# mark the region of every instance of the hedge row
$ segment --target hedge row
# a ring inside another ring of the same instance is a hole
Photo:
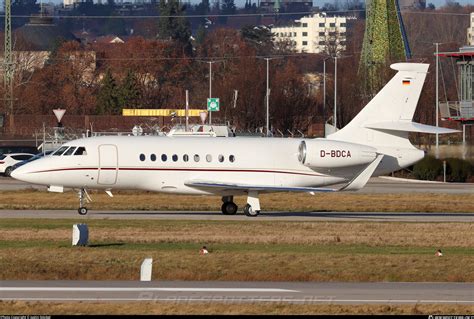
[[[414,165],[413,170],[413,174],[417,179],[426,180],[443,180],[443,161],[432,156],[424,156],[426,157]],[[465,182],[470,176],[474,176],[474,166],[468,161],[456,158],[446,158],[446,182]]]

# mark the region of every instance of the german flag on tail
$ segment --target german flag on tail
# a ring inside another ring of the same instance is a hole
[[[410,85],[411,83],[411,81],[409,80],[402,80],[402,84],[405,85]]]

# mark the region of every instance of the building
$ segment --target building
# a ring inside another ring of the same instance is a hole
[[[426,8],[426,0],[398,0],[398,2],[400,9],[422,9]]]
[[[296,52],[317,53],[326,53],[332,55],[345,50],[347,23],[349,19],[356,19],[351,17],[335,16],[328,17],[325,13],[321,13],[295,20],[296,24],[292,26],[279,27],[275,27],[270,30],[274,33],[276,43],[277,41],[291,41],[295,46]]]
[[[280,11],[289,12],[305,12],[310,11],[313,5],[312,0],[260,0],[260,8],[266,11],[271,12],[282,12]]]
[[[13,57],[15,73],[20,74],[23,72],[31,72],[43,68],[50,57],[51,51],[57,48],[61,41],[79,41],[73,34],[59,27],[53,23],[53,18],[45,16],[31,16],[29,23],[15,30],[12,35],[15,46],[13,52]],[[70,52],[69,58],[77,70],[80,70],[84,80],[90,82],[96,67],[96,57],[95,52],[91,51],[77,52]],[[0,58],[0,69],[3,73],[3,55]]]
[[[474,46],[474,13],[473,11],[470,15],[470,26],[467,30],[467,45],[470,46]]]

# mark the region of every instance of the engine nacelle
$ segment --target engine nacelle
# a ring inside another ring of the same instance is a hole
[[[368,164],[374,160],[377,156],[375,148],[369,146],[345,142],[322,139],[316,139],[303,141],[299,144],[298,160],[304,165],[311,168],[338,168],[345,167]]]

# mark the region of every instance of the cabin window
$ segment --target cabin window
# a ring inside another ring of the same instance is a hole
[[[176,162],[178,161],[178,155],[174,154],[172,157],[172,159],[175,163]]]
[[[218,161],[222,163],[223,161],[224,163],[224,157],[221,153],[218,157]]]
[[[139,158],[141,162],[142,161],[145,161],[146,158],[144,154],[140,154]]]
[[[151,161],[155,162],[156,160],[156,155],[155,154],[151,154],[150,158],[151,160]]]
[[[235,160],[235,156],[234,155],[230,155],[229,157],[229,161],[232,162],[236,161]]]
[[[73,154],[76,149],[76,147],[71,147],[62,155],[65,156],[69,156]]]
[[[206,160],[207,162],[211,162],[212,160],[212,155],[211,154],[207,154],[206,156]]]
[[[167,160],[167,155],[166,154],[162,154],[161,156],[161,160],[164,162],[168,161]]]
[[[85,147],[78,147],[75,153],[74,152],[75,157],[77,155],[87,155],[87,153]]]
[[[183,155],[183,160],[184,162],[188,162],[189,160],[189,156],[186,154]]]
[[[59,156],[63,154],[69,147],[67,146],[63,146],[61,147],[56,151],[51,155],[58,156]]]
[[[200,160],[200,156],[197,154],[194,155],[194,160],[195,162],[199,162]]]

